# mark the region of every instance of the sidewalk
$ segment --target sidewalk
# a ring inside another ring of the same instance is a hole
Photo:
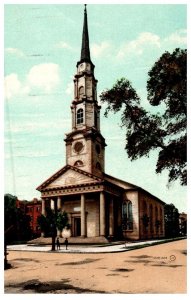
[[[40,252],[44,252],[75,253],[112,253],[128,251],[135,249],[141,248],[154,245],[165,243],[177,240],[177,239],[164,239],[160,240],[155,240],[136,242],[130,242],[126,243],[124,242],[119,244],[103,245],[70,245],[69,243],[68,250],[66,250],[64,245],[61,245],[60,250],[51,251],[51,247],[49,244],[48,246],[44,245],[30,245],[26,244],[18,245],[8,245],[7,248],[8,251],[25,251]],[[178,239],[182,239],[183,238],[178,238]]]

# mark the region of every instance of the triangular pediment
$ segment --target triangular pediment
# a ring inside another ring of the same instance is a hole
[[[72,185],[81,184],[87,183],[95,181],[96,180],[92,178],[85,175],[81,173],[76,172],[76,171],[68,169],[65,173],[61,175],[47,186],[47,188],[61,187],[68,186]]]
[[[91,174],[71,166],[66,166],[57,172],[49,178],[36,189],[40,191],[44,189],[49,189],[60,187],[65,187],[91,183],[100,181],[101,179]]]

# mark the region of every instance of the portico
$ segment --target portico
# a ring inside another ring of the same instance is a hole
[[[115,226],[114,219],[114,201],[118,202],[120,197],[121,192],[119,188],[117,189],[112,187],[113,192],[111,194],[111,187],[105,183],[101,182],[95,183],[92,184],[69,186],[67,188],[59,187],[53,187],[54,184],[52,183],[50,188],[44,186],[41,198],[42,200],[42,213],[45,214],[45,207],[47,206],[54,210],[55,212],[59,210],[66,211],[68,215],[71,226],[73,236],[89,237],[96,236],[113,236],[115,231],[118,229],[113,227]],[[72,168],[68,166],[63,169],[63,172],[69,171]],[[117,221],[116,226],[117,228]]]

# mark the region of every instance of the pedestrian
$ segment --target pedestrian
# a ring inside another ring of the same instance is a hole
[[[66,237],[65,242],[66,249],[67,251],[68,243],[68,239]]]
[[[57,250],[60,250],[60,244],[59,237],[57,237],[56,242]]]

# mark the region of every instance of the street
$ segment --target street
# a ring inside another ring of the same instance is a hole
[[[139,293],[143,294],[154,293],[186,293],[186,268],[187,250],[186,239],[167,243],[144,248],[120,253],[77,253],[39,252],[9,251],[8,260],[12,267],[5,271],[5,293],[50,293],[57,294],[62,293],[66,294],[97,293],[126,293],[135,294]]]

